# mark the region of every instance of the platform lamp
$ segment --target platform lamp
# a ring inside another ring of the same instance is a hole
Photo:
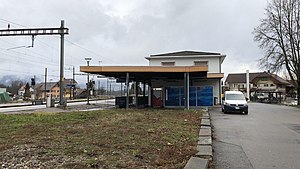
[[[87,105],[90,105],[89,101],[90,99],[90,90],[89,77],[89,73],[87,73]],[[85,57],[85,59],[87,62],[87,66],[89,66],[89,64],[92,59],[91,57]]]

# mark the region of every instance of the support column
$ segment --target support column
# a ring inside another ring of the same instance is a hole
[[[143,97],[147,96],[146,95],[146,83],[144,79],[143,84]]]
[[[152,107],[152,89],[150,85],[148,85],[148,106],[151,107]]]
[[[187,92],[186,95],[187,93],[187,101],[186,102],[187,106],[187,110],[191,109],[190,108],[189,105],[189,101],[190,95],[189,94],[190,82],[189,73],[187,73],[186,76]]]
[[[187,86],[186,81],[186,76],[187,76],[185,72],[184,75],[184,107],[186,110],[187,106],[186,102],[187,98],[186,100],[187,96],[187,92],[186,87]]]
[[[130,108],[129,107],[129,73],[126,73],[126,109]]]
[[[138,93],[139,89],[137,88],[139,88],[139,84],[138,80],[136,80],[135,85],[135,90],[136,104],[135,102],[137,109],[138,107]]]
[[[222,82],[220,78],[219,81],[219,93],[218,104],[221,105],[222,97],[223,88],[222,87]]]
[[[123,83],[121,81],[121,87],[120,85],[121,89],[120,88],[121,91],[121,96],[123,96]]]
[[[184,73],[184,91],[185,105],[185,109],[189,110],[189,73]]]

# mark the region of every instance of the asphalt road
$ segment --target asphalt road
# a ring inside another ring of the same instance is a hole
[[[213,164],[215,169],[286,169],[300,169],[300,109],[298,108],[284,106],[256,103],[249,103],[249,115],[231,114],[224,114],[221,112],[221,108],[214,108],[210,110],[213,128],[213,150],[214,148]]]

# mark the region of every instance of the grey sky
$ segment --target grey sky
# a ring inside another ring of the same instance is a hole
[[[227,55],[223,67],[223,73],[244,72],[249,68],[251,72],[258,71],[257,60],[262,57],[262,52],[253,41],[252,30],[259,24],[259,20],[264,17],[264,10],[267,4],[267,0],[150,0],[63,0],[29,0],[25,1],[19,0],[1,0],[0,7],[0,29],[6,28],[9,21],[12,28],[33,27],[59,27],[61,18],[65,20],[65,24],[70,30],[70,35],[66,35],[65,49],[66,77],[71,79],[71,71],[67,71],[68,67],[75,66],[78,72],[80,65],[85,65],[84,57],[93,57],[91,65],[99,65],[100,60],[102,65],[148,65],[147,60],[143,58],[152,54],[185,50],[220,52]],[[6,50],[14,47],[31,45],[31,37],[0,37],[0,76],[14,74],[27,75],[31,76],[35,75],[43,80],[44,68],[47,67],[50,75],[48,79],[58,80],[59,74],[59,36],[36,36],[34,48],[21,48]]]

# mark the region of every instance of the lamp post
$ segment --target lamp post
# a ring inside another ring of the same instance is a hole
[[[90,87],[89,80],[89,72],[87,75],[87,105],[90,105],[89,101],[90,99],[90,89],[89,85]],[[87,66],[89,66],[89,62],[93,59],[90,57],[85,57],[85,59],[87,62]]]

